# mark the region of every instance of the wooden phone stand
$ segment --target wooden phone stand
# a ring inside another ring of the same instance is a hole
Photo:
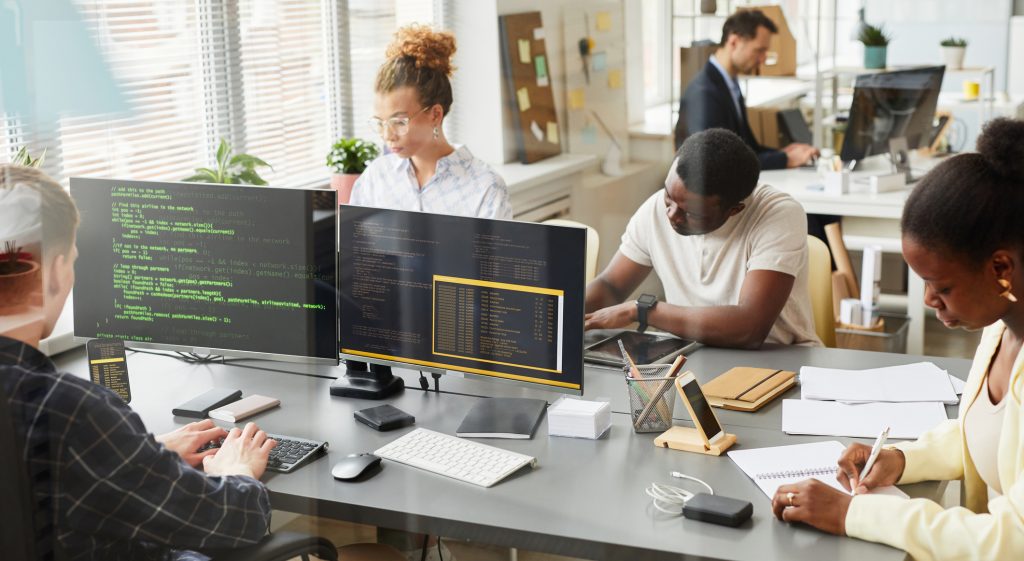
[[[718,456],[730,448],[737,440],[736,435],[725,433],[715,444],[709,444],[702,435],[699,428],[673,426],[653,440],[656,446],[710,455]],[[682,386],[682,378],[692,378],[692,373],[688,372],[674,380],[674,384],[681,399],[695,425],[699,426],[694,410]],[[704,407],[717,419],[712,410],[697,382],[692,382],[698,386],[697,392],[705,402]]]
[[[720,455],[730,448],[737,440],[735,435],[726,433],[719,441],[709,447],[701,436],[696,428],[674,426],[655,438],[654,445],[661,447],[716,456]]]

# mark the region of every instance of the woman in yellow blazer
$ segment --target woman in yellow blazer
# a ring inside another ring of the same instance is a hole
[[[926,281],[925,302],[949,328],[985,329],[971,368],[957,418],[941,424],[915,441],[884,448],[867,477],[858,480],[871,449],[861,443],[849,446],[839,461],[839,480],[845,487],[859,491],[852,498],[814,479],[780,487],[773,498],[773,513],[782,520],[808,524],[824,531],[883,543],[905,550],[916,559],[999,560],[1024,559],[1024,354],[1024,301],[1024,247],[1024,122],[1002,119],[988,123],[977,143],[979,153],[954,156],[933,169],[908,197],[901,223],[905,261]],[[874,487],[927,480],[962,480],[966,505],[947,509],[930,500],[860,494]]]

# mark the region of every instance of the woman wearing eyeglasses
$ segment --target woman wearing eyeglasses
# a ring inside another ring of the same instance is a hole
[[[452,146],[445,137],[442,124],[454,101],[449,77],[452,72],[451,59],[456,49],[454,35],[444,32],[436,32],[425,26],[412,25],[398,30],[386,53],[387,59],[378,72],[375,87],[375,115],[369,119],[370,129],[380,136],[390,152],[372,162],[354,185],[351,204],[365,206],[489,218],[512,219],[512,212],[507,188],[503,180],[488,164],[473,156],[465,146]]]

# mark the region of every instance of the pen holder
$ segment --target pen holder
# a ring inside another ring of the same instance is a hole
[[[663,432],[672,426],[672,419],[675,402],[675,395],[672,391],[674,378],[666,376],[672,368],[670,364],[655,364],[653,365],[636,365],[639,377],[632,376],[629,367],[624,367],[630,400],[630,409],[634,432],[638,433],[655,432]]]
[[[840,171],[828,171],[823,173],[824,193],[830,195],[841,195],[849,193],[850,189],[850,172],[846,170]]]

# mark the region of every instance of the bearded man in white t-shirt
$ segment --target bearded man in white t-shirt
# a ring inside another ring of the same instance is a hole
[[[764,342],[805,345],[822,345],[815,333],[808,292],[806,212],[788,195],[767,186],[757,187],[759,164],[755,153],[734,133],[724,129],[710,129],[690,136],[680,147],[665,182],[665,188],[652,195],[631,218],[618,250],[606,269],[586,287],[585,329],[623,328],[637,321],[642,331],[649,326],[710,345],[739,348],[759,348]],[[664,287],[666,301],[660,302],[651,294],[625,302],[653,270]]]

